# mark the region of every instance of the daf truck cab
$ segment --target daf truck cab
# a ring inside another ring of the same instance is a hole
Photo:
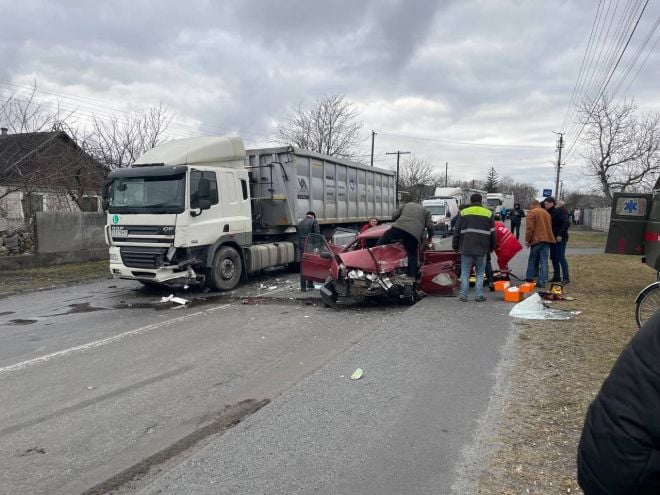
[[[145,153],[129,168],[115,170],[110,175],[104,191],[104,207],[107,211],[106,240],[109,245],[110,271],[113,276],[138,280],[148,285],[184,280],[188,282],[207,282],[216,290],[229,290],[237,284],[242,274],[244,261],[240,248],[251,243],[251,211],[248,190],[248,173],[244,166],[245,150],[240,138],[210,138],[196,138],[194,148],[187,139],[166,143]]]

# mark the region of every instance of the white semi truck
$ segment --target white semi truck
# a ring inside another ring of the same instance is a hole
[[[315,211],[323,233],[327,236],[338,226],[357,228],[372,216],[388,221],[395,209],[395,176],[394,172],[291,147],[246,150],[240,137],[192,137],[168,142],[147,151],[131,167],[113,170],[109,175],[103,191],[103,207],[107,214],[106,238],[109,248],[111,274],[116,278],[133,279],[146,285],[191,284],[207,285],[216,290],[230,290],[251,274],[272,266],[293,265],[299,261],[296,226],[309,210]]]
[[[497,193],[487,193],[486,205],[489,209],[493,210],[494,213],[499,214],[504,206],[510,213],[513,209],[515,199],[513,194]]]

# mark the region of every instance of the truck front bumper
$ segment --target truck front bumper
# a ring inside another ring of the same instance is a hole
[[[109,265],[110,274],[115,278],[127,279],[165,285],[178,282],[191,283],[198,281],[200,277],[189,265],[183,269],[176,265],[164,266],[157,268],[145,268],[127,267],[122,261],[119,247],[111,246],[109,249],[109,256],[110,260]]]

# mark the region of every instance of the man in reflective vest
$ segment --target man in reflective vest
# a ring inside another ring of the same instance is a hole
[[[461,273],[460,300],[466,303],[469,287],[469,278],[472,265],[476,265],[475,301],[480,302],[487,300],[483,294],[483,281],[487,254],[495,249],[496,243],[495,223],[492,212],[482,205],[483,198],[479,192],[471,195],[469,206],[460,211],[452,241],[452,247],[461,253]]]

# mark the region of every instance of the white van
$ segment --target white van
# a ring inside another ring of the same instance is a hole
[[[451,220],[457,215],[459,210],[458,205],[458,200],[454,197],[434,197],[430,199],[422,201],[422,205],[428,210],[430,211],[434,225],[434,234],[439,235],[446,236],[452,232],[451,225]]]

